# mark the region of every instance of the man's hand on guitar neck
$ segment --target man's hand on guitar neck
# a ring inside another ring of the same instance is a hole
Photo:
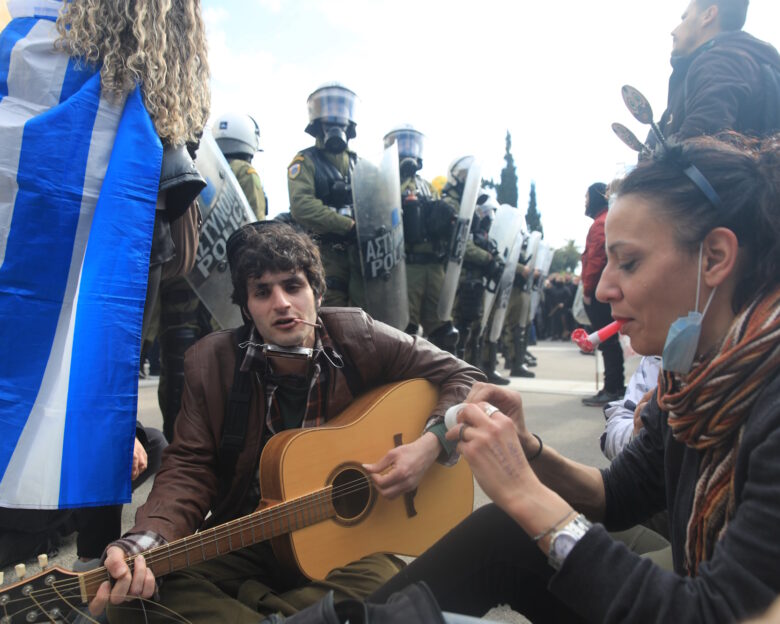
[[[94,616],[100,615],[105,609],[109,601],[114,605],[122,603],[127,599],[139,597],[146,599],[151,598],[154,594],[156,586],[153,572],[148,568],[142,555],[138,555],[135,559],[132,573],[125,560],[127,555],[120,547],[112,546],[107,549],[107,557],[104,564],[108,572],[115,581],[113,588],[108,580],[101,584],[95,597],[89,605],[90,613]]]
[[[440,452],[441,448],[437,437],[432,433],[426,432],[414,442],[396,447],[388,452],[385,456],[375,463],[371,464],[364,464],[364,467],[371,476],[378,491],[387,498],[393,499],[416,488],[428,468],[434,463]]]

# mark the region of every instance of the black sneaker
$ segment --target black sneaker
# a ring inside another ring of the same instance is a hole
[[[582,399],[582,403],[587,406],[601,407],[610,402],[622,399],[625,393],[617,393],[607,392],[604,388],[598,393],[590,397],[586,397]]]

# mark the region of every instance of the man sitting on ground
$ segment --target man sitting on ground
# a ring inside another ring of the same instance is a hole
[[[233,234],[226,245],[234,289],[233,300],[241,309],[246,324],[237,330],[216,332],[202,339],[188,351],[185,361],[185,389],[174,435],[147,503],[137,511],[135,528],[107,550],[106,568],[116,581],[113,588],[105,581],[91,605],[92,613],[101,612],[109,600],[116,606],[127,597],[150,598],[155,590],[155,577],[140,556],[130,572],[124,557],[189,535],[202,528],[214,526],[253,512],[260,499],[258,463],[263,444],[277,431],[320,425],[342,412],[359,393],[388,382],[423,377],[440,388],[439,400],[419,439],[391,450],[375,464],[366,466],[382,496],[394,497],[415,488],[432,462],[450,460],[452,447],[444,438],[443,414],[447,407],[464,400],[474,380],[485,379],[481,372],[421,339],[375,321],[358,308],[319,308],[326,285],[319,253],[309,237],[280,222],[264,221],[247,225]],[[397,572],[401,565],[393,556],[375,554],[332,571],[324,581],[313,582],[281,566],[267,541],[166,576],[159,588],[161,606],[135,603],[109,608],[110,622],[135,621],[141,608],[152,621],[168,620],[170,611],[190,622],[258,622],[258,614],[282,613],[285,617],[317,601],[332,588],[337,598],[362,598]],[[227,415],[231,394],[243,373],[251,390],[243,442],[227,466],[220,442],[230,428]]]

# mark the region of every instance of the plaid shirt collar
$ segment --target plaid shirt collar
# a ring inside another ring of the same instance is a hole
[[[316,320],[320,326],[315,331],[315,341],[310,372],[307,405],[301,428],[322,426],[328,416],[326,407],[327,403],[326,399],[330,368],[342,368],[344,364],[343,359],[335,349],[320,317]],[[246,348],[246,354],[242,360],[241,371],[255,373],[264,390],[266,403],[266,425],[272,435],[284,429],[283,420],[275,394],[279,384],[266,376],[267,371],[273,373],[270,360],[263,353],[262,348],[263,340],[256,328],[252,326],[247,340],[239,344],[239,348]]]

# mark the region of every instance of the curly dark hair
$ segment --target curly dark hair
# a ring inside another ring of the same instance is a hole
[[[326,288],[325,275],[319,251],[309,236],[282,222],[276,221],[258,221],[244,226],[232,234],[227,243],[227,253],[233,287],[232,301],[244,310],[248,301],[247,283],[250,278],[258,278],[267,272],[303,271],[317,299],[324,294]]]
[[[762,291],[775,287],[780,279],[780,134],[762,139],[750,138],[730,131],[715,137],[703,137],[670,144],[649,159],[643,161],[623,179],[616,182],[611,191],[620,195],[636,194],[651,201],[667,222],[675,224],[677,239],[681,246],[695,250],[713,228],[724,227],[734,232],[745,257],[741,276],[732,301],[735,313]],[[714,188],[721,201],[720,208],[715,208],[704,193],[683,171],[694,164]]]

